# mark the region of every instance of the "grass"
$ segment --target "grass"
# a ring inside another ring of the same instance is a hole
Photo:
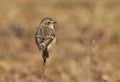
[[[34,33],[42,18],[48,16],[52,17],[53,19],[57,21],[56,30],[57,38],[57,42],[55,46],[50,50],[50,57],[47,61],[45,76],[45,82],[83,82],[90,81],[86,78],[90,77],[87,75],[88,65],[87,54],[90,54],[92,60],[89,62],[93,63],[91,65],[92,80],[98,82],[102,80],[107,77],[108,81],[114,82],[118,80],[120,70],[119,68],[120,66],[118,60],[120,60],[119,42],[120,40],[120,33],[119,26],[120,28],[119,18],[120,10],[119,12],[120,4],[120,0],[76,0],[66,1],[62,0],[58,1],[54,0],[48,1],[42,1],[38,0],[34,1],[30,0],[2,0],[0,4],[0,11],[1,9],[0,18],[0,73],[0,82],[38,82],[41,80],[41,75],[40,71],[42,64],[42,60],[41,53],[38,49],[35,43],[34,38]],[[86,47],[90,47],[90,53],[89,51]],[[102,76],[100,76],[101,74],[102,72]]]
[[[119,41],[120,39],[120,30],[118,29],[119,30],[115,30],[112,35],[112,37],[114,40]]]

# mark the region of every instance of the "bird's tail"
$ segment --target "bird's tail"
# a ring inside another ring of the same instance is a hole
[[[50,56],[49,55],[47,48],[45,50],[44,49],[42,53],[43,61],[43,65],[47,64],[46,63],[46,59]]]

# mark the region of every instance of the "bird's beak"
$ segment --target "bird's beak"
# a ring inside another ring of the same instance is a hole
[[[53,24],[56,24],[56,21],[52,21]]]

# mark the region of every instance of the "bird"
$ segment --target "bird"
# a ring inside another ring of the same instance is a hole
[[[44,66],[46,63],[46,59],[49,58],[49,54],[48,50],[56,43],[56,37],[55,28],[56,20],[55,22],[52,18],[48,17],[44,17],[41,21],[35,33],[35,41],[40,51],[42,52],[43,64]]]

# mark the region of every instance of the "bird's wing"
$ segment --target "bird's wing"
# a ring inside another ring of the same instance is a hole
[[[53,29],[49,28],[40,28],[40,30],[39,28],[35,34],[35,39],[36,43],[38,46],[40,50],[45,48],[54,40],[55,36],[55,31]]]
[[[35,34],[35,41],[40,50],[41,50],[41,45],[43,42],[43,40],[40,29],[38,29]]]

